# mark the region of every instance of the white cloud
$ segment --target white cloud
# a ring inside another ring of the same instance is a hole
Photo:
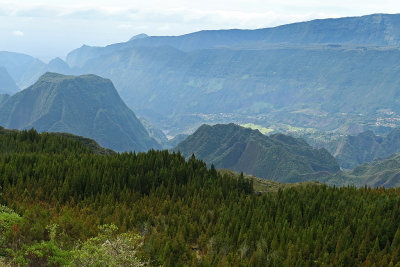
[[[23,32],[19,30],[16,30],[12,32],[12,35],[20,37],[24,36],[24,32]]]
[[[373,13],[400,13],[400,0],[352,0],[324,0],[211,0],[193,1],[181,0],[83,0],[17,0],[0,0],[0,50],[19,51],[34,55],[47,56],[48,52],[55,56],[63,56],[71,50],[84,44],[93,45],[106,45],[112,43],[126,41],[136,34],[145,33],[149,35],[178,35],[201,30],[243,28],[248,29],[270,27],[290,23],[315,19],[365,15]],[[15,36],[24,36],[24,43],[17,38],[9,38],[10,32]]]
[[[400,2],[396,0],[381,0],[384,4],[377,5],[373,0],[355,0],[351,3],[343,0],[329,0],[325,1],[309,0],[298,1],[293,0],[202,0],[201,4],[197,1],[173,0],[164,1],[156,0],[141,1],[135,0],[116,0],[112,1],[102,0],[85,0],[83,5],[81,0],[62,0],[58,1],[40,0],[33,2],[29,0],[21,0],[17,1],[2,0],[3,4],[0,8],[0,16],[9,16],[27,18],[51,18],[55,20],[110,21],[116,21],[120,25],[132,25],[132,23],[144,25],[150,25],[154,23],[160,23],[153,29],[163,29],[165,25],[178,24],[174,27],[168,27],[176,30],[176,34],[182,33],[182,29],[193,24],[192,30],[196,30],[200,27],[207,28],[254,28],[274,26],[299,21],[321,18],[348,16],[354,16],[372,13],[385,12],[400,12]],[[122,29],[130,27],[118,27]]]

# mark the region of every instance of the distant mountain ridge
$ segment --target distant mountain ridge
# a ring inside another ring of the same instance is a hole
[[[315,130],[324,132],[329,131],[343,134],[342,125],[352,124],[356,128],[360,125],[369,125],[368,129],[373,129],[373,122],[386,116],[381,110],[386,110],[400,118],[400,96],[398,92],[400,71],[398,65],[400,58],[399,36],[400,14],[375,14],[361,17],[315,20],[256,30],[236,30],[204,31],[178,36],[134,36],[127,42],[101,47],[84,46],[71,52],[67,58],[68,64],[58,58],[36,70],[40,73],[23,72],[18,79],[9,71],[18,85],[25,84],[46,71],[53,71],[76,75],[91,73],[110,79],[127,105],[156,128],[162,130],[169,136],[191,133],[203,123],[251,123],[282,132],[289,127]],[[12,59],[10,65],[21,61]]]
[[[334,155],[341,166],[347,169],[351,169],[366,162],[370,162],[377,159],[384,159],[396,153],[400,152],[400,128],[395,128],[386,135],[384,136],[377,136],[371,131],[367,131],[354,136],[347,136],[342,138],[338,143]]]
[[[284,44],[346,44],[368,46],[400,46],[400,14],[375,14],[360,17],[348,17],[333,19],[320,19],[304,22],[295,23],[269,28],[250,30],[241,30],[237,29],[227,30],[209,30],[196,32],[179,36],[149,36],[145,38],[137,38],[124,43],[115,44],[104,47],[90,47],[86,46],[77,49],[68,54],[67,59],[68,64],[73,67],[80,67],[84,65],[86,61],[95,56],[108,54],[120,50],[137,46],[171,46],[184,51],[189,51],[221,47],[238,47],[245,48],[264,47],[269,45]]]
[[[339,166],[333,157],[324,149],[314,149],[303,140],[280,134],[266,136],[262,134],[257,130],[248,129],[234,124],[222,125],[216,125],[213,126],[203,125],[192,135],[179,144],[174,150],[180,151],[186,158],[193,154],[198,158],[202,159],[208,164],[214,164],[216,168],[230,169],[236,171],[254,175],[263,178],[281,182],[298,182],[311,180],[319,175],[323,176],[339,171]]]
[[[195,114],[219,114],[232,113],[236,116],[254,116],[253,123],[259,124],[256,120],[259,114],[265,117],[260,122],[277,122],[291,124],[295,122],[294,126],[318,128],[332,130],[342,125],[353,116],[358,117],[360,113],[367,119],[378,115],[376,111],[386,108],[400,115],[400,109],[395,100],[400,98],[398,91],[400,71],[397,66],[400,59],[400,48],[368,48],[317,46],[319,47],[287,47],[283,46],[261,50],[209,49],[189,52],[184,52],[171,47],[139,47],[127,49],[90,59],[79,72],[92,73],[111,79],[115,84],[127,105],[133,107],[139,115],[145,117],[155,126],[162,129],[172,128],[175,124],[179,129],[196,128],[205,122]]]
[[[140,34],[136,35],[131,38],[130,38],[128,42],[130,42],[136,40],[141,39],[149,37],[147,34],[141,33],[143,34]]]
[[[25,54],[17,53],[12,52],[0,51],[0,66],[4,67],[19,87],[19,88],[23,89],[31,85],[44,73],[46,68],[46,64],[38,59]]]
[[[24,54],[4,51],[0,51],[0,67],[5,68],[6,70],[18,86],[19,88],[24,89],[36,82],[40,76],[47,72],[53,72],[65,74],[73,74],[73,71],[66,62],[59,58],[55,58],[47,64],[40,60],[31,56]]]
[[[74,76],[69,76],[53,73],[46,73],[32,86],[6,99],[0,106],[0,125],[13,129],[26,129],[32,127],[39,131],[58,132],[66,132],[95,139],[101,146],[113,149],[117,151],[146,151],[151,148],[159,148],[158,143],[150,137],[145,129],[135,115],[124,103],[119,96],[111,81],[94,75]]]
[[[358,166],[351,170],[339,172],[326,179],[329,184],[334,184],[338,186],[344,186],[349,184],[357,186],[384,187],[388,188],[391,187],[400,187],[400,155],[397,154],[389,158],[371,161]]]
[[[0,67],[0,94],[13,94],[19,91],[19,89],[15,82],[4,67]]]

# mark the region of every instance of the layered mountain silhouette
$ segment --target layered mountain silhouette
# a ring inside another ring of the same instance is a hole
[[[18,87],[12,78],[4,67],[0,67],[0,94],[13,94],[19,91],[19,89]]]
[[[223,123],[247,120],[253,123],[286,124],[299,127],[315,128],[322,131],[339,129],[344,124],[356,121],[361,123],[380,116],[378,110],[386,109],[400,115],[398,87],[399,70],[397,66],[400,59],[400,15],[376,14],[367,16],[317,20],[255,30],[230,30],[202,31],[180,36],[149,36],[142,34],[132,37],[129,41],[102,47],[84,46],[69,53],[66,63],[60,59],[55,59],[47,65],[30,57],[9,53],[0,53],[0,65],[4,66],[21,89],[30,84],[46,71],[77,75],[92,73],[112,80],[127,105],[157,128],[165,130],[171,135],[191,132],[203,123]],[[31,66],[35,66],[36,73],[31,72]]]
[[[396,153],[400,152],[400,128],[395,128],[386,135],[382,136],[377,136],[371,131],[367,131],[354,136],[344,136],[338,143],[334,155],[342,167],[347,169],[351,169],[366,162],[370,162],[376,159],[384,159]]]
[[[389,158],[381,160],[375,160],[361,165],[349,171],[340,172],[331,176],[328,180],[331,184],[342,185],[352,184],[358,186],[383,187],[400,187],[400,155],[395,155]]]
[[[8,73],[13,80],[19,88],[24,89],[29,86],[36,82],[40,76],[47,72],[52,72],[66,74],[73,74],[73,71],[66,62],[59,58],[55,58],[47,64],[38,59],[28,55],[20,53],[8,52],[4,51],[0,51],[0,73],[3,72],[2,68],[5,68]]]
[[[214,164],[216,168],[220,168],[229,169],[254,175],[263,178],[281,182],[295,182],[311,180],[317,177],[322,177],[339,171],[339,167],[335,159],[324,149],[314,149],[305,142],[304,140],[281,134],[266,136],[262,134],[257,130],[253,130],[233,124],[224,125],[220,124],[215,126],[203,125],[192,135],[179,144],[174,150],[179,151],[186,157],[193,155],[203,160],[208,164]]]
[[[69,66],[65,61],[58,57],[52,60],[47,64],[46,69],[49,72],[53,72],[57,73],[68,74],[72,72]]]
[[[267,121],[271,124],[283,123],[299,127],[315,128],[322,131],[339,129],[343,125],[352,121],[364,121],[380,116],[376,111],[387,109],[400,115],[398,104],[399,70],[397,66],[400,59],[400,15],[375,14],[369,16],[319,20],[290,24],[272,28],[253,30],[228,30],[204,31],[178,36],[148,36],[143,34],[135,36],[128,41],[103,47],[84,46],[68,53],[67,60],[71,73],[92,73],[112,80],[124,101],[140,115],[156,127],[175,135],[183,132],[190,133],[203,123],[218,123],[237,122],[250,119],[252,123],[262,124]]]
[[[111,81],[94,75],[69,76],[53,73],[46,73],[33,85],[3,101],[0,105],[0,125],[6,128],[15,129],[23,129],[34,128],[39,131],[58,132],[66,132],[95,139],[100,145],[118,151],[145,151],[151,148],[159,148],[158,142],[152,139],[135,115],[123,102],[114,87]]]
[[[15,82],[19,88],[23,89],[31,85],[45,72],[46,68],[46,64],[38,59],[25,54],[10,52],[0,51],[0,66],[4,67]]]
[[[133,37],[127,42],[101,47],[84,46],[71,52],[65,62],[58,58],[46,64],[31,57],[14,53],[0,53],[0,65],[4,66],[19,87],[30,84],[46,71],[52,71],[75,75],[91,73],[111,79],[125,103],[153,126],[172,136],[182,133],[191,133],[203,123],[249,122],[282,131],[281,125],[315,129],[322,132],[330,131],[345,134],[342,129],[345,124],[363,125],[382,117],[382,110],[400,117],[400,95],[398,91],[400,70],[397,65],[400,60],[400,15],[375,14],[370,16],[319,20],[290,24],[272,28],[253,30],[231,30],[203,31],[180,36],[148,36],[144,34]]]
[[[306,47],[282,46],[260,50],[212,49],[185,52],[169,47],[139,47],[122,50],[90,59],[79,71],[83,73],[93,73],[111,79],[115,84],[128,106],[133,107],[138,114],[145,117],[158,128],[178,128],[177,134],[186,128],[192,128],[206,121],[208,117],[197,114],[234,114],[235,119],[251,116],[254,122],[285,123],[301,127],[309,127],[325,130],[332,130],[340,127],[349,120],[359,119],[366,120],[379,116],[377,110],[388,109],[396,114],[400,114],[400,107],[396,104],[400,99],[398,91],[400,84],[398,63],[400,59],[400,52],[398,48],[312,46]],[[264,115],[258,122],[258,115]]]
[[[126,43],[121,43],[110,45],[106,47],[92,47],[84,46],[71,52],[66,59],[71,67],[81,67],[91,58],[135,46],[171,46],[186,51],[224,47],[256,48],[265,47],[270,45],[293,44],[303,45],[306,44],[347,44],[367,46],[399,46],[400,42],[400,31],[398,27],[400,23],[400,15],[396,14],[374,14],[360,17],[350,17],[334,19],[322,19],[305,22],[295,23],[276,27],[253,30],[214,30],[202,31],[179,36],[151,36],[141,35],[134,37]]]

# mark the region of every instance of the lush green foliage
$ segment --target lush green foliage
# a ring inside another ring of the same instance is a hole
[[[97,153],[102,154],[113,153],[109,150],[104,149],[95,142],[93,140],[69,134],[59,133],[45,133],[39,134],[33,129],[26,131],[7,130],[0,126],[0,150],[3,155],[7,155],[25,153],[36,153],[55,154],[66,153],[70,154],[75,153],[79,154],[86,153]]]
[[[91,238],[79,245],[71,253],[72,257],[71,266],[124,266],[128,267],[143,266],[145,263],[141,261],[137,254],[138,254],[138,250],[142,245],[142,239],[140,235],[131,233],[116,234],[119,228],[113,224],[109,225],[103,225],[99,227],[100,232],[98,236]]]
[[[314,186],[294,187],[260,195],[254,194],[252,184],[241,175],[236,179],[218,174],[214,167],[207,169],[204,163],[192,157],[187,161],[179,154],[164,151],[156,152],[101,155],[83,150],[72,151],[71,147],[80,146],[64,136],[46,136],[46,138],[58,138],[59,153],[41,146],[42,135],[30,131],[17,134],[17,139],[25,135],[31,138],[21,142],[32,145],[32,153],[25,149],[0,154],[0,202],[6,206],[0,209],[1,238],[0,255],[10,262],[35,265],[44,264],[56,266],[74,264],[91,265],[95,262],[112,265],[125,264],[140,265],[147,262],[152,265],[178,266],[187,265],[254,266],[335,265],[352,266],[360,264],[381,266],[400,263],[400,189],[336,188],[322,185]]]

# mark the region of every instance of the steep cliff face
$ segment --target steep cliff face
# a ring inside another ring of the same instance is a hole
[[[39,131],[60,132],[66,132],[95,139],[100,145],[118,151],[145,151],[151,148],[159,148],[158,144],[154,139],[150,138],[147,132],[135,115],[124,103],[119,96],[111,81],[94,75],[74,76],[67,76],[54,73],[46,73],[33,85],[9,98],[0,105],[0,124],[6,128],[19,129],[34,128]]]

